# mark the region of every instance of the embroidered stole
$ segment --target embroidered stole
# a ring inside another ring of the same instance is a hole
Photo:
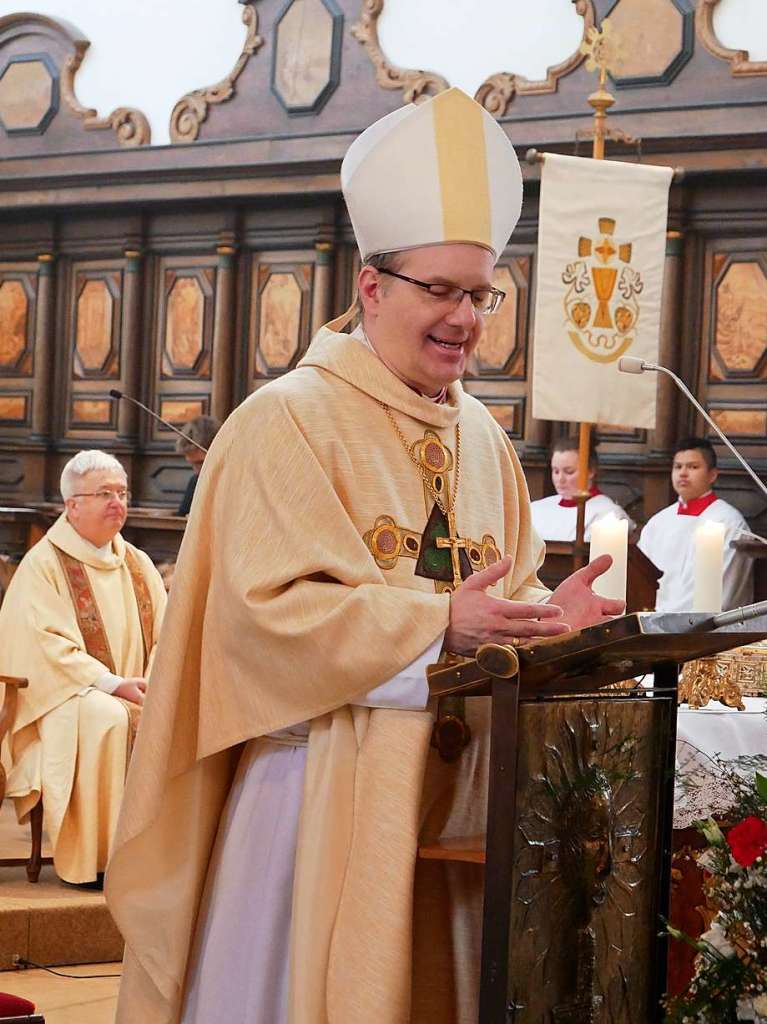
[[[53,545],[64,573],[75,610],[79,627],[83,637],[87,653],[102,663],[110,673],[116,674],[115,664],[104,625],[84,564],[61,549]],[[150,592],[138,560],[132,551],[126,547],[125,563],[130,574],[139,615],[144,651],[144,672],[146,670],[153,643],[153,622],[154,616]],[[123,704],[129,716],[128,745],[128,757],[131,754],[141,714],[141,707],[133,702],[117,698]]]

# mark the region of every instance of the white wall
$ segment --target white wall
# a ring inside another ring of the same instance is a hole
[[[92,43],[75,80],[79,101],[105,116],[118,106],[136,107],[145,113],[151,125],[153,144],[168,144],[169,116],[176,101],[188,91],[218,82],[230,71],[240,53],[245,36],[241,5],[234,0],[0,0],[0,17],[23,9],[73,23]],[[572,53],[581,38],[582,22],[570,0],[456,0],[387,0],[379,24],[380,43],[390,61],[403,67],[433,70],[472,94],[489,74],[505,70],[539,80],[549,68]],[[752,59],[767,59],[767,0],[722,0],[716,9],[714,25],[723,45],[750,49]],[[346,19],[345,32],[351,29],[351,19]]]
[[[748,50],[751,61],[767,61],[767,0],[721,0],[714,11],[713,23],[716,36],[721,43],[728,48]]]
[[[564,60],[577,48],[582,38],[583,22],[570,0],[538,0],[532,5],[529,0],[386,0],[379,22],[379,38],[383,50],[391,62],[399,66],[434,71],[472,95],[488,75],[503,71],[517,73],[533,80],[545,78],[547,68]]]

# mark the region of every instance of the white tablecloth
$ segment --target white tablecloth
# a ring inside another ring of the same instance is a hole
[[[691,709],[686,705],[679,706],[677,721],[677,777],[674,822],[674,828],[689,827],[695,820],[724,812],[731,802],[728,790],[722,784],[712,760],[716,754],[726,761],[748,754],[767,754],[767,698],[744,697],[745,711],[729,708],[717,701],[712,701],[702,709]],[[684,786],[685,779],[692,780],[693,786]]]

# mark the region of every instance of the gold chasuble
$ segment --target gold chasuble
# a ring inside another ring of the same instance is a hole
[[[289,1024],[404,1024],[411,1019],[415,862],[426,776],[431,826],[450,820],[456,781],[477,759],[470,747],[457,765],[443,765],[429,745],[434,712],[360,708],[349,703],[409,666],[446,628],[456,563],[462,577],[510,553],[515,565],[495,594],[535,602],[547,595],[535,576],[544,548],[531,529],[526,485],[511,443],[482,405],[453,383],[446,404],[437,405],[404,386],[360,340],[322,328],[298,368],[256,392],[234,412],[217,436],[205,461],[174,577],[174,585],[131,768],[106,886],[109,906],[128,944],[117,1021],[168,1024],[178,1021],[189,952],[212,844],[243,742],[307,720],[311,723],[294,883]],[[460,477],[449,525],[432,494],[453,495],[458,424],[461,449]]]
[[[134,706],[91,687],[108,672],[129,678],[146,675],[167,600],[162,581],[148,556],[116,535],[107,554],[99,551],[81,537],[62,514],[40,542],[26,554],[12,580],[0,611],[0,645],[4,673],[29,678],[29,687],[19,691],[18,711],[10,739],[12,766],[7,787],[22,822],[43,793],[45,826],[52,842],[56,872],[70,882],[91,881],[105,868],[123,789]]]

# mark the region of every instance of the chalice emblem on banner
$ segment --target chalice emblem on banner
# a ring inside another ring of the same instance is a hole
[[[600,217],[598,221],[599,235],[594,239],[581,236],[578,242],[578,259],[567,265],[561,279],[566,288],[564,306],[568,335],[577,349],[590,360],[603,363],[614,362],[625,354],[635,339],[640,316],[639,298],[644,286],[640,273],[631,266],[632,246],[630,242],[617,242],[614,238],[616,223],[611,217]]]

